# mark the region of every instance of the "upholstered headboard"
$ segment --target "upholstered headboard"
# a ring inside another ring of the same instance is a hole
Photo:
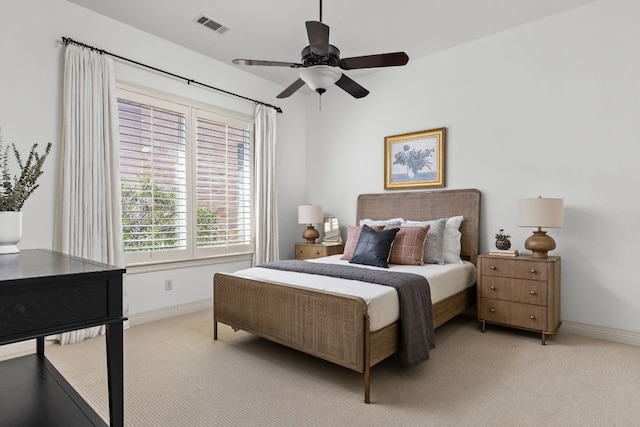
[[[461,256],[475,263],[479,252],[480,200],[481,192],[476,189],[462,189],[458,190],[446,190],[403,192],[395,192],[371,194],[363,194],[358,197],[356,225],[360,219],[370,218],[375,219],[385,219],[401,217],[407,220],[430,220],[461,215],[465,218],[460,228],[462,234],[461,241]]]

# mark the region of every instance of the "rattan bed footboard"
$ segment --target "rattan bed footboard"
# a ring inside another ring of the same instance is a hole
[[[354,370],[364,372],[364,363],[365,327],[368,320],[365,302],[362,298],[316,291],[304,288],[245,278],[217,272],[214,277],[214,322],[221,322],[236,328],[241,329]]]

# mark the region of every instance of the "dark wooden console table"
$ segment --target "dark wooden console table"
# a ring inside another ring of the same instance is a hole
[[[50,335],[93,326],[106,325],[106,343],[110,417],[110,425],[119,427],[124,425],[123,377],[122,278],[125,269],[41,249],[22,250],[19,254],[0,255],[0,345],[32,339],[36,339],[37,353],[0,362],[0,426],[106,426],[104,422],[44,356],[44,338]]]

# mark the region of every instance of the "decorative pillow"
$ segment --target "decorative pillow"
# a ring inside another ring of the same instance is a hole
[[[365,224],[362,228],[358,242],[352,258],[348,261],[351,263],[370,265],[379,267],[388,268],[388,260],[390,251],[395,237],[400,228],[395,228],[386,230],[378,231],[377,232]]]
[[[347,236],[343,254],[339,259],[346,260],[350,260],[352,257],[356,248],[361,232],[363,226],[352,226],[348,225],[347,228]],[[376,231],[380,231],[385,227],[381,226],[372,226],[371,228]]]
[[[419,227],[427,225],[430,226],[425,243],[423,260],[425,264],[444,264],[443,249],[443,241],[445,226],[448,218],[440,218],[442,219],[427,221],[406,221],[400,226],[405,227]]]
[[[391,219],[383,220],[361,219],[359,222],[359,226],[367,225],[371,227],[372,226],[381,226],[383,227],[387,225],[401,225],[401,223],[405,221],[404,220],[403,218],[395,218]]]
[[[447,219],[447,220],[444,232],[443,243],[443,257],[445,263],[461,263],[462,261],[460,257],[461,245],[460,241],[461,233],[459,230],[461,224],[463,220],[463,216],[455,216]]]
[[[406,227],[386,226],[385,230],[397,228],[398,230],[392,245],[389,257],[389,264],[416,265],[424,265],[423,257],[424,255],[425,242],[430,226],[426,225],[421,227]]]

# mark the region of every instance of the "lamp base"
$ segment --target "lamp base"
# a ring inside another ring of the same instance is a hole
[[[548,232],[542,231],[539,227],[538,230],[533,232],[533,233],[525,242],[525,249],[532,251],[532,257],[537,258],[548,258],[548,252],[556,248],[556,244],[553,238],[552,238],[546,234]]]
[[[319,237],[319,232],[311,224],[303,231],[302,236],[306,241],[309,244],[314,244],[316,239]]]

